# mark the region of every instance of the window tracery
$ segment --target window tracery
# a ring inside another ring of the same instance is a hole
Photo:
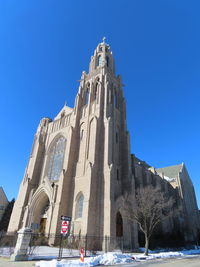
[[[59,179],[60,175],[63,165],[64,154],[65,148],[66,139],[64,137],[60,137],[54,144],[50,149],[48,166],[47,175],[49,179],[49,180],[54,181]]]

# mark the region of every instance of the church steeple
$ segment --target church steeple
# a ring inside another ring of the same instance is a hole
[[[115,68],[114,59],[110,47],[105,41],[105,36],[103,39],[103,42],[99,43],[97,47],[94,52],[94,54],[91,58],[89,72],[90,73],[101,68],[105,68],[113,73],[115,73]]]

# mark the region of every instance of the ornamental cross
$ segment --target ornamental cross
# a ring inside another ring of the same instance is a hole
[[[104,37],[102,38],[103,42],[104,43],[105,43],[106,37]]]

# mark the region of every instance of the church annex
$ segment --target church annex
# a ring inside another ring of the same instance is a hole
[[[121,77],[115,75],[115,64],[110,46],[103,41],[96,48],[90,62],[88,74],[84,71],[81,77],[80,84],[73,109],[65,105],[54,119],[43,118],[40,122],[35,135],[31,154],[13,211],[9,225],[8,232],[14,232],[23,227],[31,227],[33,231],[43,233],[50,236],[49,242],[54,244],[54,235],[60,233],[61,222],[60,218],[62,214],[72,217],[72,225],[71,232],[76,235],[84,235],[102,237],[106,236],[112,238],[123,237],[127,246],[138,247],[138,229],[137,224],[129,221],[124,214],[123,203],[123,195],[127,193],[134,195],[136,188],[145,186],[150,183],[158,185],[169,194],[175,194],[178,203],[182,205],[184,212],[178,219],[173,218],[161,225],[165,234],[172,232],[177,225],[182,234],[185,241],[192,242],[196,241],[199,228],[198,208],[193,186],[184,164],[158,169],[153,168],[130,153],[129,136],[126,123],[126,105],[123,93]]]

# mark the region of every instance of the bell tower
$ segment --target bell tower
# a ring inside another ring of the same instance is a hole
[[[80,119],[79,130],[79,150],[75,176],[75,183],[74,202],[75,204],[80,193],[84,196],[84,204],[82,220],[76,219],[76,207],[73,208],[74,228],[75,232],[96,236],[106,236],[115,238],[119,232],[130,242],[131,223],[127,221],[127,219],[123,213],[122,204],[122,196],[124,192],[130,191],[134,191],[134,185],[131,172],[129,144],[129,136],[126,125],[126,105],[123,93],[121,76],[115,76],[115,65],[113,55],[110,46],[104,40],[96,48],[89,64],[89,73],[83,72],[77,97],[76,104]],[[123,224],[123,233],[117,229],[117,218],[121,216]]]

